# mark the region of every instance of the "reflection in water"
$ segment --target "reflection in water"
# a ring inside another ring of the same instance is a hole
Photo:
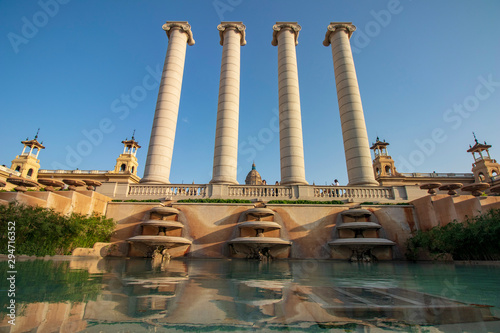
[[[174,260],[154,266],[151,260],[136,259],[66,260],[59,261],[41,260],[19,262],[16,301],[24,310],[17,313],[16,327],[9,325],[5,316],[1,319],[0,332],[24,332],[28,331],[49,332],[158,332],[176,330],[262,330],[289,329],[298,331],[309,330],[360,330],[369,331],[374,328],[404,331],[435,327],[443,331],[467,330],[476,332],[500,330],[499,312],[500,266],[486,265],[423,264],[393,263],[363,264],[327,261],[298,261],[288,260],[269,262],[238,260]],[[6,261],[0,263],[2,275],[6,272]]]

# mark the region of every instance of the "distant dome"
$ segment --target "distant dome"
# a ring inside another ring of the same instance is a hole
[[[245,183],[247,185],[262,185],[262,181],[261,177],[259,173],[256,169],[255,163],[252,164],[252,169],[248,174],[246,178]]]

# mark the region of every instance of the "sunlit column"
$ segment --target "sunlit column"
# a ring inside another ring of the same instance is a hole
[[[331,44],[339,108],[346,161],[349,183],[348,185],[370,185],[375,186],[379,185],[374,177],[369,144],[362,105],[352,53],[349,40],[356,27],[350,22],[331,22],[328,28],[323,45],[327,46]]]
[[[177,121],[181,90],[186,50],[186,44],[193,45],[194,41],[190,25],[186,22],[178,22],[170,21],[163,25],[163,30],[165,30],[169,41],[162,74],[149,146],[145,167],[144,177],[141,179],[141,183],[152,183],[169,184],[169,179],[174,143]]]
[[[211,183],[237,184],[237,164],[238,142],[239,104],[240,80],[240,46],[246,45],[245,36],[245,25],[241,22],[223,22],[217,27],[220,35],[220,43],[223,47],[221,66],[218,105],[216,131],[214,153],[213,176]]]
[[[301,117],[300,99],[296,53],[295,47],[298,43],[298,35],[301,28],[296,22],[277,22],[273,27],[273,38],[272,45],[278,46],[278,69],[279,91],[280,150],[281,180],[281,185],[294,184],[306,184],[305,175],[303,144]]]

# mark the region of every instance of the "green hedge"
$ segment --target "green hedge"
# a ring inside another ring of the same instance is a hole
[[[0,205],[0,253],[7,254],[8,242],[8,228],[13,226],[8,221],[15,222],[15,253],[20,254],[41,256],[50,255],[69,255],[76,247],[91,247],[97,242],[108,242],[115,226],[113,219],[109,219],[99,215],[87,216],[74,213],[67,216],[50,209],[34,206],[29,206],[12,202],[7,205]]]
[[[237,199],[185,199],[177,201],[179,203],[251,203],[253,202],[249,200]]]
[[[407,206],[412,204],[404,202],[394,203],[380,203],[368,202],[364,202],[359,205],[398,205]]]
[[[162,202],[158,199],[147,199],[141,200],[133,199],[123,200],[117,199],[113,199],[112,202]]]
[[[269,204],[344,204],[344,202],[342,201],[337,200],[327,201],[320,201],[302,200],[272,200],[266,203]]]
[[[450,253],[454,260],[500,260],[500,209],[493,209],[479,216],[466,219],[463,223],[456,222],[456,220],[442,227],[435,227],[427,231],[418,231],[407,241],[406,257],[411,260],[416,260],[421,250],[427,251],[432,255],[437,257],[443,254]]]

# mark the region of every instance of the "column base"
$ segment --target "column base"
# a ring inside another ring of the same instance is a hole
[[[239,183],[235,180],[220,178],[214,178],[208,183],[211,184],[220,184],[235,185],[239,185]]]
[[[380,185],[377,181],[373,180],[360,180],[358,181],[350,182],[346,185],[349,186],[380,186]]]
[[[309,185],[307,181],[303,179],[288,179],[284,180],[281,180],[280,185]]]
[[[140,184],[149,185],[166,185],[170,184],[169,180],[168,178],[156,177],[143,177],[139,182]]]

